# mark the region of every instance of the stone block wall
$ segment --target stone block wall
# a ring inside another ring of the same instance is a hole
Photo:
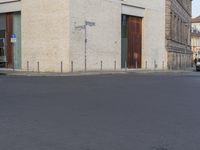
[[[187,67],[191,67],[192,61],[191,40],[191,0],[184,0],[186,1],[180,0],[166,0],[166,48],[168,52],[168,68],[171,69],[181,69]]]

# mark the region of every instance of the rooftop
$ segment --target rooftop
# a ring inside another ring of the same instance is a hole
[[[200,16],[199,16],[195,18],[192,18],[192,23],[200,23]]]

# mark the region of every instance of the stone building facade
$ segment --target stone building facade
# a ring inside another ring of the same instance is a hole
[[[186,67],[190,67],[192,62],[191,40],[191,16],[192,4],[191,0],[166,0],[166,47],[168,54],[168,68],[171,69],[181,69]]]
[[[199,58],[200,54],[200,15],[199,17],[193,18],[192,21],[192,33],[191,38],[192,36],[192,42],[191,40],[193,54],[193,58],[194,60],[197,56],[197,54]]]

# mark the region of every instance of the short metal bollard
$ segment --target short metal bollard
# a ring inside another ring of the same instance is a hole
[[[60,66],[61,64],[61,73],[63,73],[63,63],[62,60]]]
[[[145,64],[145,68],[147,71],[148,67],[148,62],[146,60]]]
[[[100,62],[101,66],[101,72],[103,69],[103,61]]]
[[[136,59],[136,69],[138,69],[138,63]]]
[[[164,71],[165,69],[165,62],[163,60],[162,65]]]
[[[114,71],[116,71],[116,61],[114,61]]]
[[[13,62],[13,73],[15,70],[15,66]]]
[[[154,62],[154,69],[157,69],[157,64],[155,59]]]
[[[38,60],[37,65],[38,74],[40,71],[40,64]]]
[[[125,71],[127,71],[127,61],[125,61]]]
[[[75,71],[74,70],[73,65],[74,65],[72,60],[71,62],[71,72]]]
[[[27,61],[27,72],[29,72],[29,61]]]

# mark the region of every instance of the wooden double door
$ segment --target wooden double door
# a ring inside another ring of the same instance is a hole
[[[142,18],[129,16],[128,19],[128,67],[131,68],[141,68],[142,52],[142,22]]]
[[[128,69],[129,68],[141,68],[142,66],[142,18],[138,17],[130,16],[125,15],[127,16],[122,16],[123,18],[122,26],[126,26],[122,28],[122,34],[124,31],[125,35],[124,33],[126,40],[126,46],[122,46],[127,48],[122,48],[122,52],[123,53],[125,54],[126,59],[121,59],[126,61]],[[123,36],[122,38],[122,42],[124,40]],[[123,51],[127,51],[125,52],[123,52]],[[124,43],[122,44],[124,45]],[[122,63],[123,65],[123,62]]]
[[[13,17],[12,13],[8,13],[4,14],[0,14],[0,39],[5,39],[0,41],[4,43],[1,43],[1,45],[5,45],[4,55],[6,56],[6,61],[4,66],[1,65],[1,67],[13,67],[13,48],[12,44],[10,40],[13,30]]]

